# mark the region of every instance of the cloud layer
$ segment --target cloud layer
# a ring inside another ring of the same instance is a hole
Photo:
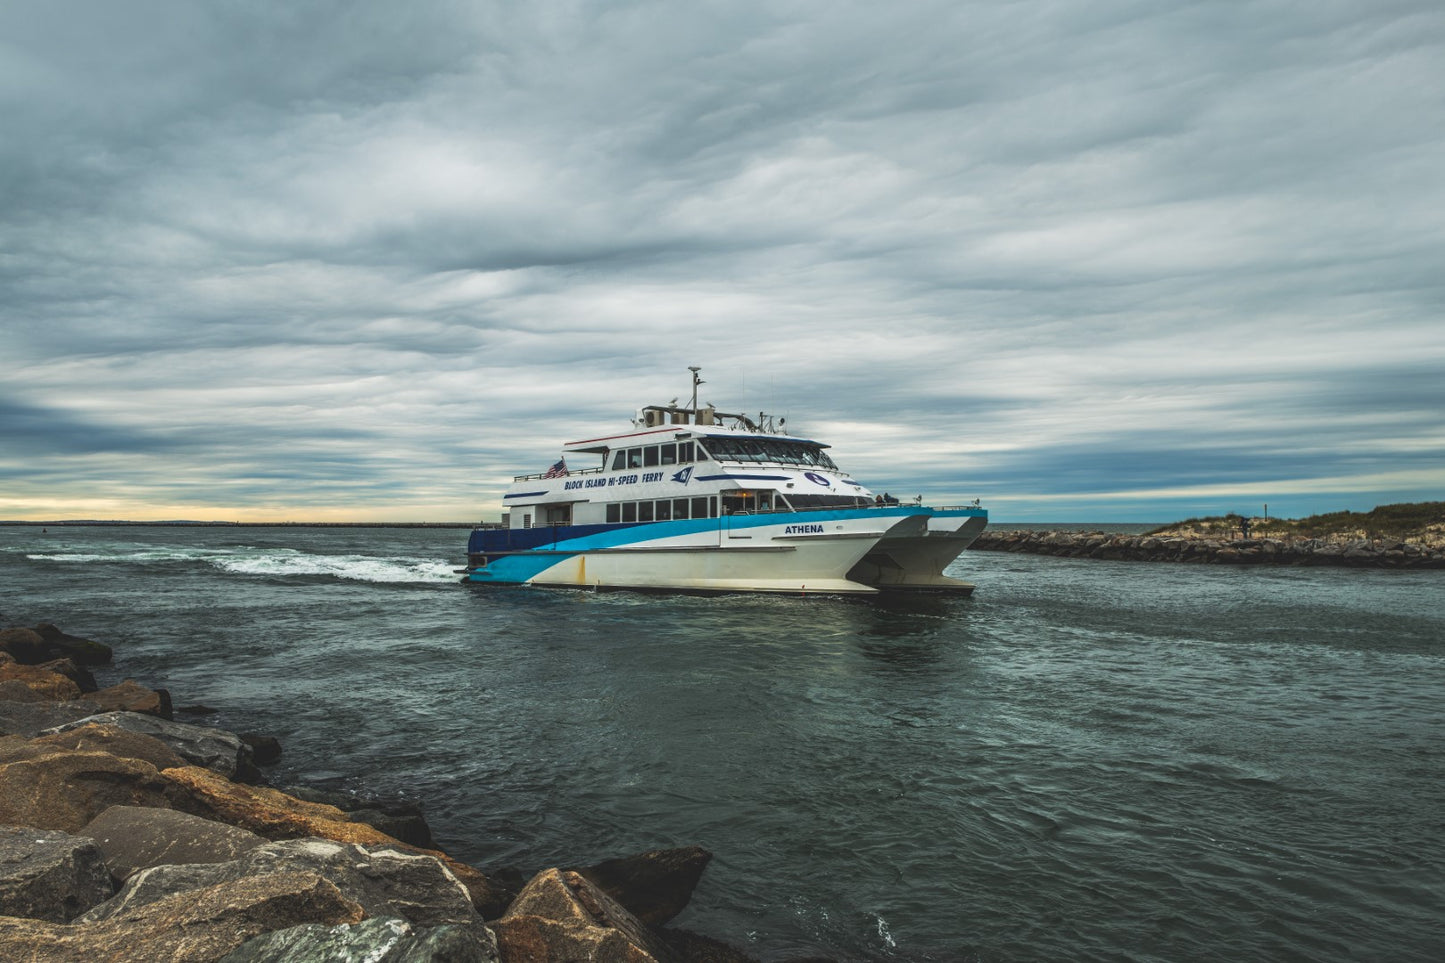
[[[635,407],[683,393],[690,363],[704,366],[705,397],[730,410],[777,409],[871,485],[948,502],[981,497],[999,519],[1157,519],[1270,506],[1279,515],[1445,496],[1445,298],[1445,10],[1433,2],[1029,3],[305,3],[293,5],[21,2],[0,10],[0,345],[0,518],[141,517],[467,519],[495,513],[510,475],[550,465],[560,442],[618,427]]]

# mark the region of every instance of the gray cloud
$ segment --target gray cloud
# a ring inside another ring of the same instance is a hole
[[[1306,509],[1438,495],[1444,474],[1439,335],[1445,15],[1435,3],[1323,4],[1031,3],[1019,4],[410,4],[195,5],[78,3],[11,4],[0,14],[0,352],[8,363],[0,447],[0,516],[76,514],[102,478],[125,478],[131,515],[182,505],[466,517],[494,508],[510,474],[547,466],[560,441],[613,427],[637,405],[682,392],[688,364],[704,364],[710,399],[727,408],[785,410],[796,428],[828,439],[864,479],[995,501],[1006,516],[1168,511],[1202,502],[1224,511],[1274,485]]]

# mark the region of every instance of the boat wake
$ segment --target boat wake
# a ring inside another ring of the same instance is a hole
[[[262,548],[213,549],[170,547],[145,547],[141,548],[120,548],[110,553],[88,552],[26,554],[28,560],[66,564],[102,565],[107,564],[159,565],[202,563],[231,574],[266,577],[329,577],[341,580],[377,583],[426,583],[454,581],[453,565],[430,558],[314,554],[292,549]]]

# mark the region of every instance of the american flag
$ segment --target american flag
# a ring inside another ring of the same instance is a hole
[[[556,463],[544,473],[542,477],[546,479],[568,476],[569,474],[564,458]]]

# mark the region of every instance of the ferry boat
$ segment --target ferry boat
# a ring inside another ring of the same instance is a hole
[[[935,508],[876,494],[835,465],[823,442],[787,434],[785,419],[723,412],[698,403],[699,367],[693,366],[691,404],[648,405],[638,410],[628,431],[566,443],[560,460],[545,472],[518,476],[504,496],[503,523],[479,527],[470,534],[465,583],[694,592],[875,595],[887,592],[971,593],[975,586],[942,572],[985,528],[988,513],[978,505]]]

